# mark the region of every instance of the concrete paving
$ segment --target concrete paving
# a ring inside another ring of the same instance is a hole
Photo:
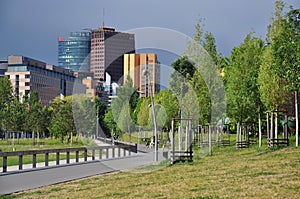
[[[154,151],[142,146],[137,147],[140,151],[136,154],[132,153],[132,156],[123,157],[111,159],[90,161],[91,162],[78,163],[65,165],[46,167],[37,168],[33,169],[27,169],[20,171],[10,171],[6,173],[0,173],[0,195],[5,195],[13,193],[59,183],[87,177],[102,174],[118,171],[127,170],[146,165],[155,164],[154,159]],[[164,160],[162,153],[162,148],[159,151],[159,161]]]

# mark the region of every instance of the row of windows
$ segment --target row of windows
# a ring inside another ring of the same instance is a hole
[[[97,42],[92,42],[91,46],[93,47],[94,46],[104,46],[104,42],[99,42],[101,43]]]
[[[76,38],[72,37],[74,38],[68,38],[68,40],[62,41],[59,42],[59,45],[79,45],[77,44],[86,45],[90,45],[90,39],[88,38]]]
[[[62,78],[72,81],[74,81],[75,77],[71,75],[63,74],[56,71],[48,70],[39,67],[31,66],[26,66],[22,65],[20,66],[9,66],[7,71],[10,72],[25,72],[29,71],[36,72],[39,74],[41,74],[49,77]],[[28,75],[26,75],[25,78],[30,78],[30,76]]]
[[[91,33],[89,32],[70,32],[69,35],[69,37],[85,37],[90,38]]]
[[[98,59],[91,59],[91,62],[98,61],[99,62],[100,61],[104,62],[104,59],[102,58]]]
[[[98,66],[95,67],[91,68],[91,70],[100,69],[102,69],[103,71],[104,67]]]
[[[81,60],[86,58],[89,56],[81,56],[77,54],[78,55],[73,55],[67,54],[69,55],[61,55],[57,56],[60,58],[58,59],[64,59],[68,58],[79,59]]]

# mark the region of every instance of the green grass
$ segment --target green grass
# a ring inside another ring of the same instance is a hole
[[[269,149],[265,147],[258,149],[256,144],[249,148],[236,150],[233,142],[230,147],[214,147],[212,156],[207,155],[202,158],[196,159],[191,163],[183,163],[171,165],[166,162],[156,165],[138,168],[132,172],[120,172],[92,177],[33,190],[21,193],[14,194],[8,197],[15,198],[104,198],[212,198],[296,198],[299,196],[300,184],[299,178],[300,174],[300,148],[292,147]]]

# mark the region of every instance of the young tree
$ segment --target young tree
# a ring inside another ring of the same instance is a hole
[[[51,109],[53,110],[53,114],[51,122],[51,126],[49,130],[51,134],[57,138],[60,138],[62,143],[63,143],[64,140],[66,136],[68,137],[67,142],[70,143],[72,135],[76,132],[76,129],[73,116],[72,107],[72,96],[68,96],[63,99],[60,99],[60,97],[55,98],[53,102],[51,104]]]
[[[149,112],[150,111],[149,108],[150,100],[147,98],[143,99],[142,98],[141,106],[137,116],[137,120],[139,125],[143,128],[146,128],[148,124]]]
[[[155,104],[158,104],[163,107],[164,111],[166,112],[166,116],[163,127],[166,131],[169,131],[171,128],[171,124],[172,118],[176,118],[179,117],[179,101],[175,94],[169,89],[167,90],[163,90],[155,96]],[[164,114],[162,113],[161,113],[162,115]]]
[[[8,119],[9,115],[10,117],[9,109],[10,108],[8,108],[13,100],[12,89],[13,91],[12,86],[10,80],[6,77],[2,77],[4,78],[0,78],[0,129],[7,130],[9,120]]]
[[[113,116],[113,114],[111,108],[108,108],[105,114],[104,119],[105,127],[106,125],[109,130],[111,134],[114,134],[121,135],[121,132],[117,125],[117,124]]]
[[[119,121],[119,117],[123,116],[120,113],[124,105],[128,105],[130,110],[130,117],[132,114],[131,112],[135,109],[134,105],[131,107],[134,107],[134,108],[131,108],[130,102],[133,94],[134,96],[135,90],[132,80],[129,75],[126,78],[126,80],[123,86],[118,89],[117,94],[117,98],[113,99],[111,104],[111,108],[114,118],[116,122]],[[133,101],[135,101],[134,99]]]
[[[234,49],[231,54],[230,58],[230,62],[229,66],[225,69],[226,89],[226,96],[228,109],[227,110],[228,116],[232,118],[235,122],[252,122],[256,120],[258,115],[259,105],[260,101],[258,89],[257,84],[257,79],[259,68],[261,64],[261,57],[263,42],[261,39],[256,38],[252,37],[251,33],[246,36],[244,43]]]
[[[261,100],[268,110],[278,110],[285,102],[287,98],[288,94],[287,90],[283,88],[285,88],[288,82],[279,74],[278,69],[282,66],[275,62],[276,58],[274,52],[274,39],[279,35],[280,35],[283,30],[283,25],[282,23],[283,19],[283,15],[284,3],[281,1],[275,1],[275,11],[274,15],[271,20],[271,24],[268,28],[267,40],[268,44],[265,46],[262,59],[262,63],[260,67],[260,71],[258,77],[259,90],[261,98]]]

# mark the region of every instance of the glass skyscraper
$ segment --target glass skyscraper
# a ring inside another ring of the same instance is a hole
[[[68,36],[66,38],[60,37],[59,36],[58,45],[58,66],[67,69],[69,69],[75,72],[89,72],[90,68],[90,62],[89,58],[91,39],[91,33],[89,32],[70,32]]]

